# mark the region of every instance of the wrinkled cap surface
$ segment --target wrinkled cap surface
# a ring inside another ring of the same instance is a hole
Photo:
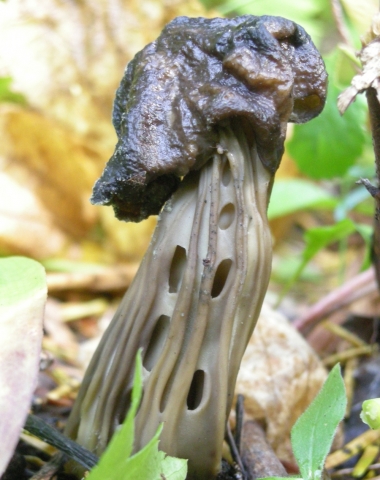
[[[118,136],[117,146],[102,175],[95,185],[91,202],[100,205],[113,205],[117,218],[125,220],[139,221],[153,214],[158,214],[164,203],[177,188],[181,178],[191,170],[201,168],[215,150],[217,143],[217,127],[237,117],[245,118],[252,130],[261,160],[266,168],[275,173],[282,155],[287,122],[305,122],[319,114],[325,103],[327,76],[322,59],[306,32],[294,22],[278,17],[257,17],[249,15],[230,19],[211,19],[179,17],[167,25],[157,40],[147,46],[129,63],[116,95],[112,120]]]

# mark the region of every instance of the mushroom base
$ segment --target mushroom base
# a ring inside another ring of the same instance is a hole
[[[271,265],[271,238],[266,215],[268,200],[273,177],[262,165],[250,135],[246,135],[241,123],[235,122],[234,126],[219,130],[219,144],[213,157],[200,171],[188,174],[162,211],[150,245],[137,274],[103,338],[90,364],[66,429],[67,434],[98,455],[102,453],[118,425],[123,422],[129,408],[135,359],[138,349],[143,348],[143,397],[135,422],[135,451],[141,449],[154,435],[160,423],[164,424],[159,448],[172,456],[189,459],[189,479],[210,479],[219,471],[226,422],[231,406],[236,378],[241,359],[258,317],[269,280]]]

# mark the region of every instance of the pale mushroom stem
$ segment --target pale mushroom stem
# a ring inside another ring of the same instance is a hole
[[[173,456],[189,459],[189,479],[209,479],[219,471],[226,422],[232,402],[236,378],[243,353],[254,328],[268,284],[271,266],[271,238],[266,213],[273,175],[262,166],[251,134],[244,134],[243,123],[235,119],[232,127],[219,128],[219,144],[212,158],[200,171],[188,173],[177,191],[164,207],[150,245],[134,281],[126,294],[89,367],[65,432],[97,454],[101,454],[118,425],[123,421],[129,407],[135,357],[138,349],[143,348],[144,386],[143,398],[136,419],[135,451],[139,450],[152,438],[160,423],[165,422],[159,448]]]

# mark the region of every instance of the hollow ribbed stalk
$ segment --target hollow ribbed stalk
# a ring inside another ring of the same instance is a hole
[[[198,172],[190,173],[161,213],[152,241],[134,281],[127,292],[90,365],[67,427],[67,433],[96,454],[101,454],[116,428],[124,419],[129,405],[135,357],[138,349],[143,347],[144,394],[136,419],[136,452],[151,439],[160,423],[165,422],[159,447],[170,455],[189,459],[189,479],[210,479],[219,470],[226,420],[231,406],[236,378],[243,354],[256,322],[267,287],[271,265],[271,239],[266,212],[272,176],[263,166],[253,145],[248,142],[239,124],[232,128],[220,129],[220,143],[212,159]]]

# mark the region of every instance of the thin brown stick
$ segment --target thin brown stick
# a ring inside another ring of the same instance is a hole
[[[340,0],[331,0],[331,6],[334,19],[338,32],[342,39],[345,44],[352,47],[352,43],[349,36],[349,33],[344,21],[344,15],[342,7]]]
[[[374,231],[372,242],[372,261],[376,274],[378,288],[380,291],[380,191],[379,187],[380,183],[380,105],[377,96],[377,91],[371,87],[366,90],[366,94],[369,111],[375,160],[376,169],[377,187],[372,186],[369,181],[365,179],[361,181],[375,200]]]
[[[254,480],[262,477],[277,476],[284,477],[288,476],[285,469],[266,440],[264,432],[258,422],[252,421],[248,421],[244,423],[242,435],[242,446],[241,457],[247,473],[248,480]]]
[[[303,315],[294,322],[294,326],[301,332],[306,335],[322,320],[338,310],[371,293],[375,292],[377,288],[375,280],[375,273],[372,267],[354,277],[309,308]]]
[[[231,431],[230,425],[227,421],[226,428],[226,439],[229,446],[232,457],[234,461],[239,467],[244,479],[245,480],[247,477],[244,466],[242,462],[242,461],[239,450],[236,444],[235,439]]]
[[[336,471],[331,473],[331,476],[332,478],[341,476],[345,475],[349,475],[353,473],[354,467],[352,467],[348,468],[340,469]],[[379,470],[380,468],[380,463],[373,463],[375,464],[371,464],[368,468],[368,470]],[[373,480],[374,477],[372,477],[372,480]]]
[[[242,432],[244,417],[244,396],[238,393],[237,397],[235,410],[236,414],[236,423],[234,437],[237,448],[239,453],[240,453],[241,449],[241,440]]]
[[[58,453],[51,458],[40,470],[31,477],[31,480],[51,480],[57,473],[61,468],[67,459],[62,453]]]

